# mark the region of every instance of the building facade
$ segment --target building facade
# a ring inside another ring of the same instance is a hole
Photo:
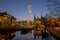
[[[40,36],[45,29],[45,27],[44,23],[42,19],[38,17],[36,19],[36,16],[34,16],[34,24],[33,22],[34,29],[34,33],[35,37],[34,35],[35,39],[37,35],[38,36]]]
[[[14,25],[15,23],[16,25],[16,18],[13,17],[13,16],[6,12],[0,12],[0,27],[5,27],[10,26],[10,27]]]

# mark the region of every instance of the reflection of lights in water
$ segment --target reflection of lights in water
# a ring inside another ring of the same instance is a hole
[[[24,39],[24,35],[22,35],[22,40]]]
[[[6,39],[1,39],[4,40]]]
[[[38,39],[38,36],[36,39],[35,38],[34,37],[34,30],[31,30],[33,31],[26,33],[28,34],[22,35],[19,31],[18,34],[15,38],[12,39],[14,40],[18,40],[16,39],[21,40],[19,39],[24,40],[34,40],[34,39],[36,40],[43,40],[42,39],[42,37],[40,35]]]
[[[30,33],[28,33],[28,40],[30,40]]]

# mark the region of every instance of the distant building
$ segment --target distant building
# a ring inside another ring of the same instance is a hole
[[[10,13],[4,12],[0,12],[0,27],[2,27],[13,26],[16,24],[16,18],[9,14]]]
[[[42,33],[45,29],[44,22],[43,23],[44,19],[43,17],[39,18],[39,17],[36,18],[35,14],[34,16],[34,24],[33,22],[34,30],[34,35],[37,36],[41,35]]]
[[[28,24],[27,20],[22,20],[24,21],[18,21],[18,25],[21,26],[27,26]],[[33,23],[34,22],[30,21],[30,25],[33,25]]]
[[[54,18],[56,17],[50,17],[52,16],[48,17],[48,22],[49,20],[48,24],[49,22],[49,26],[54,28],[55,27],[60,27],[60,17]]]
[[[60,17],[58,17],[58,24],[60,28]]]

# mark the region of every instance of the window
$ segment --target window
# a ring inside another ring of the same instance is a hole
[[[36,30],[39,31],[40,29],[40,28],[39,24],[36,24]]]
[[[0,22],[0,26],[2,26],[2,22]]]

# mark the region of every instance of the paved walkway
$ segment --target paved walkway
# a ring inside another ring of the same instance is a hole
[[[60,31],[54,29],[49,27],[47,27],[47,29],[55,38],[60,39]]]

